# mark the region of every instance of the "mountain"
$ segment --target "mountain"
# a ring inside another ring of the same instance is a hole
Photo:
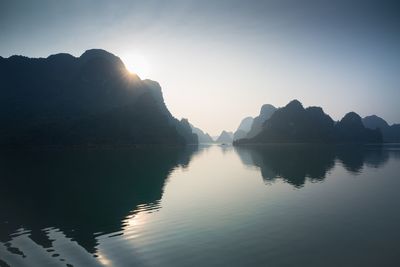
[[[384,142],[400,142],[400,124],[396,124],[390,125],[383,119],[375,115],[371,115],[373,116],[368,116],[362,119],[362,121],[365,127],[371,129],[377,129],[379,128],[382,132]]]
[[[266,120],[268,120],[277,109],[272,105],[268,104],[264,104],[261,108],[259,116],[255,117],[254,119],[250,129],[247,134],[245,138],[250,138],[254,137],[261,132],[261,131]]]
[[[390,126],[390,131],[384,133],[385,142],[399,143],[400,141],[400,124],[394,124]]]
[[[250,130],[252,126],[253,122],[254,119],[251,117],[245,117],[241,122],[238,128],[235,132],[233,138],[233,140],[237,140],[240,139],[245,138],[247,134]]]
[[[120,58],[104,50],[98,49],[93,49],[85,52],[78,58],[68,54],[60,54],[52,55],[46,58],[29,58],[22,56],[12,56],[8,58],[0,58],[0,79],[1,83],[0,100],[0,122],[2,126],[0,133],[0,146],[26,147],[31,146],[86,145],[115,145],[160,144],[182,145],[196,142],[190,128],[185,121],[180,122],[171,115],[164,102],[160,86],[157,82],[149,80],[142,80],[136,75],[128,72]]]
[[[242,130],[247,132],[250,131],[251,127],[252,127],[253,121],[254,120],[253,117],[247,117],[243,119],[240,124],[237,130]]]
[[[364,117],[362,120],[363,124],[366,128],[373,129],[379,128],[382,130],[389,127],[389,124],[383,119],[375,115],[371,115],[371,116]]]
[[[224,130],[225,131],[222,131],[220,135],[216,141],[218,143],[232,143],[233,141],[233,134],[232,132],[228,132]]]
[[[338,142],[353,143],[367,143],[382,142],[382,132],[378,129],[374,129],[374,130],[366,128],[363,124],[360,116],[354,112],[348,112],[335,126],[336,134],[336,138]]]
[[[381,134],[379,130],[373,130],[365,128],[362,123],[360,116],[353,112],[346,114],[344,118],[336,124],[320,107],[309,107],[305,109],[299,101],[293,100],[284,107],[277,110],[274,113],[265,123],[261,132],[253,138],[239,140],[234,144],[261,143],[367,143],[382,142]]]
[[[197,135],[199,144],[200,143],[213,143],[214,141],[211,136],[207,133],[205,133],[200,129],[190,124],[192,132]]]

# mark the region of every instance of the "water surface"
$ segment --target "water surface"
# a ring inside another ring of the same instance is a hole
[[[190,147],[185,149],[169,148],[154,148],[127,150],[77,151],[2,152],[0,158],[0,266],[396,266],[400,259],[400,230],[399,191],[400,185],[400,145],[372,146],[337,146],[271,145],[270,146],[237,148],[216,146]]]

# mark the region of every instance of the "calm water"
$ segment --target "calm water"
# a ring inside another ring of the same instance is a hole
[[[0,266],[242,266],[398,266],[400,259],[400,145],[338,147],[294,145],[239,148],[214,146],[184,149],[154,149],[52,152],[3,152],[0,157]]]

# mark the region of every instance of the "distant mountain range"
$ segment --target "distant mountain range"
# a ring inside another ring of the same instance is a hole
[[[247,137],[234,142],[234,145],[264,143],[378,143],[383,141],[380,129],[370,129],[365,127],[360,116],[353,112],[346,114],[339,122],[335,122],[331,117],[323,112],[322,108],[318,107],[312,107],[304,108],[299,101],[294,100],[282,108],[280,108],[273,112],[269,119],[265,120],[261,126],[261,131],[253,137]]]
[[[193,133],[197,135],[199,144],[200,143],[213,143],[214,141],[212,137],[207,133],[203,132],[200,128],[194,127],[196,126],[191,125],[191,129]]]
[[[233,134],[232,132],[224,131],[226,130],[222,131],[220,135],[217,139],[216,142],[218,143],[222,143],[231,144],[233,141]]]
[[[142,80],[136,75],[128,72],[120,58],[106,51],[97,49],[87,51],[77,58],[68,54],[60,54],[52,55],[46,58],[29,58],[21,56],[12,56],[8,58],[0,58],[0,79],[1,83],[0,100],[0,123],[2,127],[0,133],[0,146],[18,146],[89,145],[110,145],[160,144],[183,145],[197,142],[197,136],[193,134],[190,125],[187,120],[178,121],[170,113],[164,103],[160,85],[156,81]]]

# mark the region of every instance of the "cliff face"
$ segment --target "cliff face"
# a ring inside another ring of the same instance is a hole
[[[264,104],[261,108],[259,116],[255,117],[254,119],[250,129],[247,134],[245,138],[252,138],[259,134],[262,130],[265,122],[272,116],[277,109],[272,105],[268,104]]]
[[[323,112],[322,108],[318,107],[309,107],[305,109],[299,101],[294,100],[282,108],[276,110],[270,118],[265,122],[262,130],[259,134],[252,138],[237,141],[236,144],[257,143],[367,143],[382,142],[382,137],[380,131],[368,129],[363,126],[361,119],[356,113],[352,112],[348,113],[341,121],[335,124],[331,117]]]
[[[250,131],[253,124],[254,119],[251,117],[247,117],[242,120],[237,129],[234,133],[233,140],[237,140],[240,139],[245,138],[249,131]]]
[[[191,135],[186,126],[174,118],[165,106],[160,86],[157,82],[149,80],[141,80],[137,75],[129,73],[120,59],[116,56],[106,51],[97,49],[87,51],[77,58],[67,54],[52,55],[47,58],[29,58],[21,56],[13,56],[9,58],[0,58],[0,77],[2,90],[0,92],[0,122],[2,126],[0,133],[0,145],[7,146],[85,145],[90,144],[117,144],[121,145],[140,144],[163,144],[182,145],[188,143],[187,136]]]

